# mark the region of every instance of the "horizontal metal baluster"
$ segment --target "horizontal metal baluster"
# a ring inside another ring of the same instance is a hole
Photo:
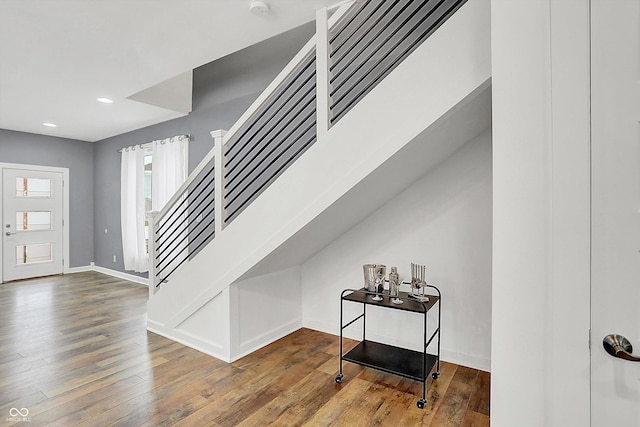
[[[195,206],[191,206],[181,212],[184,214],[188,209],[188,213],[184,221],[189,221],[189,219],[205,201],[211,198],[214,199],[215,197],[213,189],[211,192],[207,193],[201,193],[196,197],[193,198],[192,203],[195,203]],[[179,229],[179,227],[175,227],[173,226],[167,230],[168,235],[156,238],[157,245],[156,249],[162,247],[175,232],[176,229]],[[204,194],[204,197],[199,197],[203,194]],[[179,216],[175,218],[180,218]]]
[[[165,226],[171,217],[178,211],[176,207],[166,218],[163,218],[163,223],[159,225],[158,229],[155,232],[158,238],[162,238],[165,231],[163,231],[160,235],[160,231],[164,229],[166,230]],[[199,179],[197,184],[192,190],[188,191],[189,195],[197,190],[206,180],[214,171],[213,167],[200,179]],[[181,207],[190,197],[186,197],[176,206]],[[175,222],[176,220],[175,217],[169,226],[170,228]],[[214,176],[209,183],[214,184]],[[196,196],[196,199],[202,192],[201,190]]]
[[[414,48],[423,41],[425,36],[434,31],[458,8],[467,0],[460,0],[455,3],[443,14],[438,18],[434,24],[430,25],[428,29],[409,46],[402,51],[397,60],[385,67],[364,89],[360,91],[358,95],[349,102],[339,111],[334,113],[333,122],[337,121],[351,106],[360,100],[362,96],[368,92],[370,88],[379,82],[381,78],[406,57],[407,54]],[[334,105],[335,106],[339,104],[341,100],[345,98],[349,92],[347,92],[335,100]],[[416,28],[430,16],[430,13],[418,23],[412,30],[412,32]],[[354,89],[366,76],[362,76],[353,86]],[[378,60],[372,69],[380,63],[385,58],[390,55],[386,55],[385,57]],[[396,43],[393,49],[402,42],[401,41]]]
[[[279,92],[277,96],[273,99],[270,98],[266,100],[257,116],[252,117],[250,124],[247,128],[242,130],[237,137],[234,137],[228,146],[226,154],[232,158],[235,156],[233,153],[237,148],[238,141],[242,141],[245,136],[252,128],[255,124],[259,122],[266,113],[270,112],[270,107],[278,102],[283,95],[290,89],[293,84],[297,82],[301,75],[302,75],[313,65],[315,65],[315,50],[311,56],[304,61],[301,65],[302,65],[300,69],[295,71],[295,75],[287,81],[283,90]],[[244,148],[244,144],[240,149]]]
[[[238,143],[242,143],[243,147],[231,156],[225,156],[225,170],[227,170],[225,177],[229,174],[229,171],[233,169],[236,162],[242,162],[244,158],[255,149],[255,145],[251,143],[260,135],[269,134],[278,124],[288,112],[297,105],[301,90],[308,85],[315,87],[315,67],[311,67],[308,75],[302,82],[298,81],[295,86],[291,87],[292,92],[287,97],[286,101],[281,104],[272,104],[267,107],[269,114],[256,131],[242,140],[238,140]]]
[[[226,178],[225,187],[235,180],[238,174],[246,167],[246,163],[250,163],[265,147],[264,138],[270,138],[267,144],[275,138],[281,131],[281,129],[291,123],[291,117],[284,126],[280,126],[283,121],[286,121],[292,112],[296,111],[293,117],[300,113],[295,110],[300,110],[300,104],[307,97],[315,91],[315,72],[306,83],[309,83],[307,90],[303,85],[300,89],[302,96],[287,110],[277,122],[273,123],[271,127],[266,132],[262,139],[258,140],[238,163],[231,165],[229,161],[227,164],[227,171],[224,177]],[[249,154],[260,146],[262,146],[257,153],[250,157]],[[239,169],[239,166],[245,162],[245,166]],[[273,133],[278,129],[280,129],[277,134]]]
[[[230,222],[236,215],[240,213],[244,206],[248,203],[253,200],[253,198],[266,188],[274,179],[278,177],[280,172],[287,167],[291,165],[291,160],[294,159],[310,146],[317,139],[315,134],[310,138],[308,139],[302,147],[298,150],[296,152],[284,166],[280,168],[272,174],[269,180],[265,181],[265,184],[255,191],[252,194],[248,199],[229,214],[225,222]],[[316,123],[314,121],[313,125],[314,127]]]
[[[181,248],[167,264],[158,271],[158,274],[162,273],[180,254],[189,249],[188,240],[186,245],[182,245],[183,241],[191,236],[187,233],[181,240],[177,242],[175,246],[170,250],[166,257],[158,261],[156,265],[159,268],[161,264],[165,261],[169,254],[173,253],[176,249]],[[201,228],[199,224],[192,228],[193,232],[199,228],[202,230],[193,238],[195,239],[205,231],[208,227]],[[188,251],[186,257],[188,259]]]
[[[211,176],[211,179],[204,188],[212,187],[210,191],[206,192],[204,190],[194,195],[190,194],[185,197],[185,200],[190,200],[191,204],[195,203],[204,194],[203,200],[206,200],[206,198],[214,194],[214,186],[215,178]],[[157,250],[162,246],[163,242],[167,240],[174,232],[174,227],[173,227],[180,216],[176,216],[173,220],[169,227],[164,230],[163,234],[156,237],[156,242],[158,242],[156,249]],[[187,217],[187,220],[193,211],[202,203],[202,199],[190,212]],[[183,212],[187,209],[189,209],[189,205],[187,207],[179,212]],[[165,237],[165,233],[169,233],[169,235]]]
[[[195,186],[185,189],[182,194],[195,192],[199,188],[202,183],[210,174],[214,172],[214,164],[212,160],[200,173],[200,176],[196,178],[192,184],[196,183]],[[160,228],[170,218],[173,213],[164,215],[166,216],[162,218],[163,224],[160,224]],[[177,206],[178,208],[185,202],[184,198]],[[159,229],[155,232],[158,233]]]
[[[194,220],[188,220],[193,214],[197,213],[196,218],[196,224],[197,222],[197,217],[205,212],[209,206],[213,206],[215,199],[213,198],[209,199],[204,197],[193,210],[189,212],[185,220],[187,223],[187,227],[189,227],[193,224]],[[160,242],[162,245],[166,244],[170,245],[174,243],[177,238],[180,237],[181,233],[187,230],[187,235],[190,231],[190,228],[183,229],[180,227],[175,227],[167,238],[167,239]],[[156,251],[156,261],[164,254],[167,249],[164,249],[160,251]],[[210,200],[202,209],[198,211],[198,209],[206,200]],[[162,262],[166,257],[163,258]],[[213,207],[212,210],[213,213]]]
[[[316,136],[315,131],[315,116],[312,116],[306,127],[302,128],[297,137],[290,141],[285,149],[280,152],[274,161],[268,165],[238,192],[232,198],[227,201],[226,206],[227,209],[234,210],[234,205],[240,204],[240,205],[249,203],[271,183],[270,181],[274,174],[288,167],[293,156],[288,156],[283,163],[278,166],[277,161],[287,154],[291,148],[299,144],[299,142],[309,135],[311,139],[315,141]],[[239,197],[244,194],[247,194],[243,199]],[[276,172],[273,172],[275,167]]]
[[[332,92],[332,95],[338,90],[347,82],[350,80],[357,71],[370,61],[373,56],[378,53],[378,49],[373,49],[362,62],[349,73],[342,82],[336,85]],[[377,43],[378,46],[383,46],[423,7],[430,2],[427,2],[420,5],[418,10],[414,12],[404,19],[402,23],[396,26],[394,30],[380,43]],[[344,68],[346,73],[346,68],[350,66],[367,48],[373,44],[373,42],[351,59]],[[409,2],[396,13],[392,19],[392,23],[408,8],[411,3]],[[385,26],[376,33],[374,40],[381,36],[384,31],[388,30],[391,26]],[[436,10],[445,0],[440,0],[439,3],[429,12],[431,13]],[[333,83],[335,81],[336,77],[333,77],[331,81]]]
[[[189,222],[200,205],[206,201],[215,198],[212,188],[211,193],[202,195],[204,197],[194,197],[192,201],[195,205],[189,207],[181,212],[181,215],[175,218],[181,219],[181,222],[173,225],[172,227],[167,229],[165,234],[161,237],[156,238],[156,254],[162,253],[164,245],[171,241],[176,231],[181,229],[181,224],[185,222]],[[183,220],[182,216],[185,216]]]
[[[243,193],[245,189],[255,181],[260,175],[260,172],[250,181],[243,188],[243,189],[236,193],[234,196],[227,200],[230,194],[225,195],[226,204],[227,206],[233,202],[239,195]],[[292,135],[299,129],[294,127],[281,141],[272,151],[276,149],[284,143]],[[305,118],[300,122],[304,123],[315,115],[315,108],[305,116]],[[306,132],[310,127],[304,130]],[[294,142],[298,140],[295,138]],[[315,117],[314,122],[315,124]],[[266,166],[269,167],[269,165]]]
[[[189,251],[189,261],[193,258],[198,254],[199,250],[195,248],[202,242],[198,242],[199,238],[195,238],[191,240],[190,239],[189,246],[190,250]],[[215,221],[213,221],[206,225],[207,229],[211,228],[214,232],[209,236],[211,241],[215,235]],[[206,241],[208,239],[204,238],[202,238]]]
[[[341,36],[341,34],[355,22],[363,11],[367,9],[367,6],[372,3],[368,1],[358,8],[354,13],[352,9],[351,13],[346,15],[341,18],[342,20],[339,25],[341,27],[337,30],[334,28],[330,30],[331,34],[329,39],[329,43],[332,44]],[[373,13],[381,7],[385,3],[382,1],[377,1],[378,4],[374,10],[361,20],[361,23],[356,30],[350,32],[345,39],[341,43],[337,45],[336,50],[346,43],[362,24],[363,23],[368,21]]]
[[[338,64],[342,64],[341,60],[334,61],[334,63],[331,67],[331,71],[333,72],[333,76],[330,80],[330,84],[334,84],[337,77],[347,70],[369,47],[376,44],[379,46],[385,43],[377,43],[376,40],[386,31],[390,28],[390,25],[381,25],[370,38],[372,41],[367,44],[364,48],[359,50],[354,56],[343,65],[339,71],[335,70],[335,69]],[[397,11],[395,13],[391,19],[392,23],[406,10],[413,4],[411,2],[407,2]],[[344,81],[348,81],[359,68],[358,67],[348,75],[341,84],[337,84],[336,88],[334,88],[334,92],[341,87]],[[381,18],[386,16],[386,14],[392,12],[390,7]],[[363,33],[363,38],[369,36],[369,32]],[[367,57],[361,64],[365,63],[371,58]],[[376,53],[376,49],[373,49],[372,53]]]
[[[188,259],[188,252],[186,257],[182,260],[180,264],[173,269],[169,274],[165,275],[165,277],[163,280],[170,276],[171,273],[178,267]],[[202,233],[208,229],[210,228],[208,227],[204,227],[194,238],[194,239],[198,238]],[[174,259],[175,260],[180,253],[184,252],[184,250],[189,248],[189,246],[185,245],[179,253],[178,251],[178,253]],[[171,264],[167,264],[167,265],[158,271],[158,275],[159,275]],[[215,234],[215,231],[212,233],[211,234]]]
[[[281,127],[276,133],[270,136],[269,140],[264,143],[262,147],[249,161],[243,168],[243,169],[236,173],[234,177],[225,182],[225,189],[231,192],[247,178],[254,170],[260,166],[260,162],[256,163],[247,173],[240,175],[238,174],[245,171],[267,148],[271,147],[271,145],[294,121],[296,119],[301,115],[301,113],[315,102],[315,93],[303,104],[298,106],[298,110],[295,115],[291,116],[285,125]],[[304,96],[308,96],[312,94],[314,87],[312,87],[308,93]],[[236,181],[237,177],[241,177],[240,181]],[[303,123],[307,117],[299,122]],[[285,139],[290,135],[286,135],[283,139]]]
[[[417,22],[422,28],[441,13],[444,9],[448,0],[440,0],[439,4],[434,1],[423,3],[418,3],[416,8],[407,9],[393,22],[382,23],[386,28],[378,38],[370,40],[365,40],[366,44],[362,51],[358,52],[359,58],[346,57],[346,59],[356,59],[352,62],[345,59],[344,63],[350,62],[349,67],[342,67],[339,63],[334,71],[334,82],[336,90],[332,91],[335,97],[340,91],[348,88],[358,77],[371,71],[374,67],[374,61],[387,56],[394,56],[394,53],[400,50],[396,42],[403,44],[414,39],[419,32],[414,26]],[[344,82],[344,88],[340,88]]]
[[[292,86],[288,89],[290,92],[286,94],[286,99],[282,102],[265,107],[269,114],[265,116],[260,123],[260,127],[250,134],[246,133],[242,140],[237,140],[236,145],[244,144],[242,148],[232,155],[226,155],[225,162],[226,167],[232,166],[234,162],[238,158],[242,159],[245,155],[247,148],[251,151],[254,146],[250,143],[261,135],[268,134],[277,124],[287,112],[294,108],[298,101],[302,90],[310,85],[315,85],[315,66],[309,68],[306,74]]]
[[[197,212],[196,221],[198,216],[204,213],[209,206],[213,206],[212,204],[215,200],[214,198],[208,199],[210,198],[205,197],[192,209],[187,215],[184,222],[188,222],[188,225],[192,224],[193,220],[190,221],[189,219],[193,214]],[[161,242],[158,242],[162,245],[173,242],[180,234],[179,233],[174,237],[175,232],[184,231],[181,227],[175,227],[167,238]],[[156,251],[156,260],[164,253],[164,249],[160,251]],[[198,209],[206,200],[210,200],[209,201],[202,210],[198,211]],[[171,242],[168,240],[171,239]]]
[[[172,274],[178,268],[182,265],[187,258],[188,260],[188,256],[187,256],[184,261],[183,261],[178,265],[175,267],[167,274],[163,277],[156,286],[158,286]],[[215,232],[215,231],[211,233],[210,233],[201,244],[196,247],[195,250],[199,249],[205,241],[206,242]]]
[[[356,41],[350,45],[349,49],[340,56],[336,58],[333,57],[344,44],[334,48],[330,54],[330,58],[334,61],[330,67],[330,71],[334,71],[335,67],[357,46],[361,43],[365,37],[369,35],[370,31],[377,26],[382,19],[398,4],[400,0],[395,0],[374,22],[370,22],[365,31],[363,31]],[[369,18],[383,6],[386,2],[381,1],[368,18]],[[355,35],[357,31],[361,28],[363,24],[367,23],[368,19],[360,24],[354,31],[352,35]],[[408,3],[405,7],[408,7]]]
[[[197,223],[195,227],[191,229],[189,228],[191,224],[187,224],[184,235],[181,233],[177,234],[172,240],[169,247],[162,253],[156,256],[157,266],[159,266],[182,244],[185,240],[189,238],[190,233],[198,228],[203,222]],[[213,200],[207,204],[203,210],[203,211],[213,203]],[[174,241],[182,235],[182,237],[178,242]],[[167,253],[160,259],[159,259],[166,251]],[[188,240],[187,243],[186,247],[188,247]]]

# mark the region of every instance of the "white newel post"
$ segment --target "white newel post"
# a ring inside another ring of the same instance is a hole
[[[159,211],[150,211],[146,213],[149,226],[149,232],[148,251],[149,257],[148,276],[149,298],[150,298],[156,293],[157,289],[155,285],[156,282],[155,277],[155,265],[154,261],[155,257],[155,238],[154,240],[156,224],[155,223],[155,219]]]
[[[325,136],[330,126],[329,117],[329,98],[330,94],[329,87],[329,50],[328,9],[325,7],[316,11],[316,98],[317,120],[317,139],[320,140]]]
[[[214,184],[215,199],[214,203],[215,221],[215,234],[218,235],[222,230],[224,226],[224,207],[223,203],[224,173],[224,137],[228,131],[225,130],[217,130],[209,132],[214,140],[214,173],[215,177]]]

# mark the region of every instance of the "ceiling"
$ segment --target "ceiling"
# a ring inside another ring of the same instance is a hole
[[[253,15],[249,8],[249,0],[0,0],[0,128],[18,131],[90,141],[96,141],[185,115],[191,108],[192,69],[315,19],[315,9],[339,3],[339,0],[267,0],[271,11],[266,15]],[[104,104],[97,101],[100,96],[114,100],[113,104]],[[54,129],[42,125],[46,122],[57,124]]]

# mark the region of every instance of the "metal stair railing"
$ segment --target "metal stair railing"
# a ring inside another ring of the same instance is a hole
[[[461,7],[467,0],[362,0],[345,2],[335,8],[331,16],[326,8],[319,11],[316,17],[317,32],[240,118],[228,132],[213,131],[214,147],[160,212],[150,212],[150,294],[154,293],[179,267],[192,258],[258,197],[292,164],[427,38]]]

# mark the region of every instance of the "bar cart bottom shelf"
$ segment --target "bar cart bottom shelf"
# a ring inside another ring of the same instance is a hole
[[[367,340],[361,342],[355,347],[343,356],[342,360],[347,361],[419,381],[424,382],[435,365],[437,360],[437,356],[430,354],[426,354],[426,368],[423,372],[422,365],[425,353]],[[335,380],[338,384],[342,382],[342,375],[338,375]],[[439,376],[439,372],[435,372],[431,375],[435,380]]]

